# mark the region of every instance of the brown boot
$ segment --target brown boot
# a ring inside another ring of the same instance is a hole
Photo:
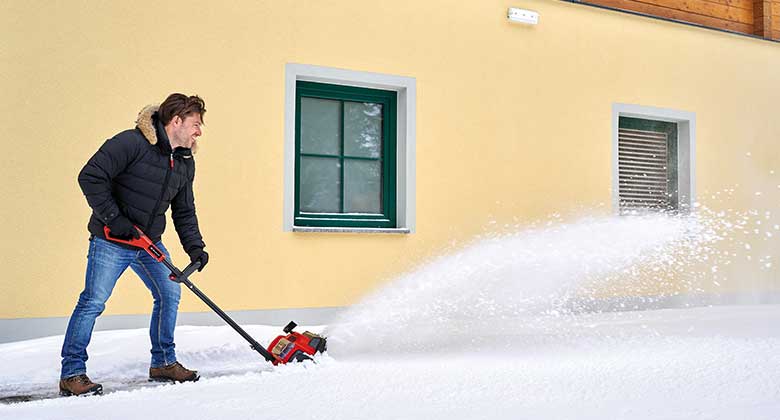
[[[184,367],[178,362],[173,363],[164,367],[154,368],[150,368],[149,374],[150,380],[157,381],[172,381],[176,382],[197,381],[199,376],[197,371],[189,370]]]
[[[84,374],[82,374],[60,380],[59,384],[60,394],[61,396],[86,395],[101,395],[103,390],[102,385],[94,383]]]

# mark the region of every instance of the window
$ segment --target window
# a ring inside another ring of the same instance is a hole
[[[613,126],[613,204],[616,214],[628,214],[669,211],[675,213],[689,213],[695,201],[695,158],[696,116],[691,112],[629,104],[613,104],[612,116]]]
[[[334,232],[408,234],[416,231],[416,80],[411,77],[287,62],[285,66],[285,79],[283,213],[282,227],[285,232]],[[315,141],[303,134],[304,149],[301,149],[301,122],[305,131],[314,132],[319,140]],[[298,103],[304,97],[304,106]]]
[[[295,146],[295,207],[294,221],[296,226],[387,228],[396,228],[396,131],[397,93],[393,91],[302,81],[296,82]]]
[[[679,190],[677,183],[677,123],[626,117],[619,117],[618,149],[619,181],[619,201],[621,213],[635,211],[673,211],[679,208],[678,198]]]

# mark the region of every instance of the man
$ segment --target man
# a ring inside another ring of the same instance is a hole
[[[138,237],[137,225],[167,256],[168,252],[160,240],[166,225],[165,212],[171,206],[173,222],[181,243],[192,262],[199,261],[203,270],[209,259],[198,225],[193,197],[194,163],[192,152],[196,147],[205,111],[205,103],[200,97],[173,93],[159,106],[148,106],[139,113],[136,128],[122,132],[105,142],[79,173],[78,181],[92,212],[88,225],[91,234],[87,262],[85,287],[71,316],[63,344],[60,392],[64,396],[102,393],[102,386],[91,381],[86,374],[87,351],[96,318],[101,314],[117,280],[129,265],[150,291],[154,300],[150,327],[151,349],[150,379],[164,381],[195,381],[199,379],[197,372],[184,368],[175,357],[174,331],[181,291],[178,283],[169,280],[169,271],[141,249],[106,240],[103,226],[108,226],[112,236],[123,238]]]

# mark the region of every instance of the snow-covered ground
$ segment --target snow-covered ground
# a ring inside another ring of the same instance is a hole
[[[633,308],[630,298],[640,297],[652,306],[665,298],[710,290],[722,281],[737,280],[745,287],[758,277],[777,283],[777,268],[770,262],[779,247],[770,231],[780,229],[768,213],[722,214],[701,210],[693,217],[621,217],[587,218],[567,224],[558,221],[488,236],[420,265],[354,304],[329,325],[309,328],[328,335],[329,351],[314,362],[271,367],[228,327],[177,327],[177,352],[183,365],[200,370],[203,379],[196,383],[149,387],[145,380],[148,371],[149,347],[146,329],[97,332],[89,348],[89,375],[103,384],[107,394],[101,397],[47,399],[0,406],[0,419],[339,419],[631,419],[780,419],[780,305],[724,306],[621,312],[597,312],[605,301],[615,308]],[[62,336],[0,345],[0,400],[19,395],[56,395]],[[245,326],[260,343],[267,343],[280,333],[281,327]],[[752,247],[743,241],[745,235],[759,236],[761,247]]]
[[[180,358],[185,365],[201,370],[200,382],[116,392],[99,397],[59,398],[0,406],[0,419],[139,419],[146,418],[191,419],[514,419],[779,419],[780,409],[780,305],[758,305],[555,316],[534,320],[533,328],[525,329],[521,318],[514,320],[514,334],[492,336],[489,330],[470,343],[458,343],[421,352],[383,351],[320,357],[317,361],[271,368],[228,327],[181,327],[176,331]],[[5,396],[28,392],[56,391],[61,336],[0,345],[0,392]],[[127,382],[142,381],[146,374],[148,355],[146,329],[96,332],[90,349],[90,374],[108,390]],[[261,342],[268,342],[279,332],[278,327],[248,326],[247,330]],[[418,336],[416,340],[437,342],[436,337]],[[541,328],[539,323],[547,323],[553,328]]]

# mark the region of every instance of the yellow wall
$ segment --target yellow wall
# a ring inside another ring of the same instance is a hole
[[[455,240],[467,241],[494,219],[500,224],[611,202],[611,107],[614,101],[690,111],[697,113],[696,189],[714,191],[735,184],[747,185],[777,165],[780,125],[776,106],[780,97],[780,45],[769,42],[551,0],[391,1],[171,1],[167,2],[31,1],[11,0],[0,3],[0,118],[3,152],[0,168],[0,318],[68,316],[83,285],[89,210],[75,180],[79,169],[105,139],[132,125],[138,109],[175,91],[201,95],[207,102],[206,127],[197,161],[196,195],[201,226],[213,261],[194,280],[227,310],[347,305],[380,282],[434,254]],[[284,64],[299,63],[409,76],[417,79],[417,234],[381,235],[288,233],[282,231],[283,178]],[[109,302],[107,313],[147,314],[152,303],[140,281],[126,273]],[[506,22],[505,13],[510,5],[539,11],[541,24],[532,28]],[[178,262],[185,261],[172,228],[164,237]],[[182,311],[203,311],[203,305],[185,292]],[[750,150],[754,159],[732,161]]]

